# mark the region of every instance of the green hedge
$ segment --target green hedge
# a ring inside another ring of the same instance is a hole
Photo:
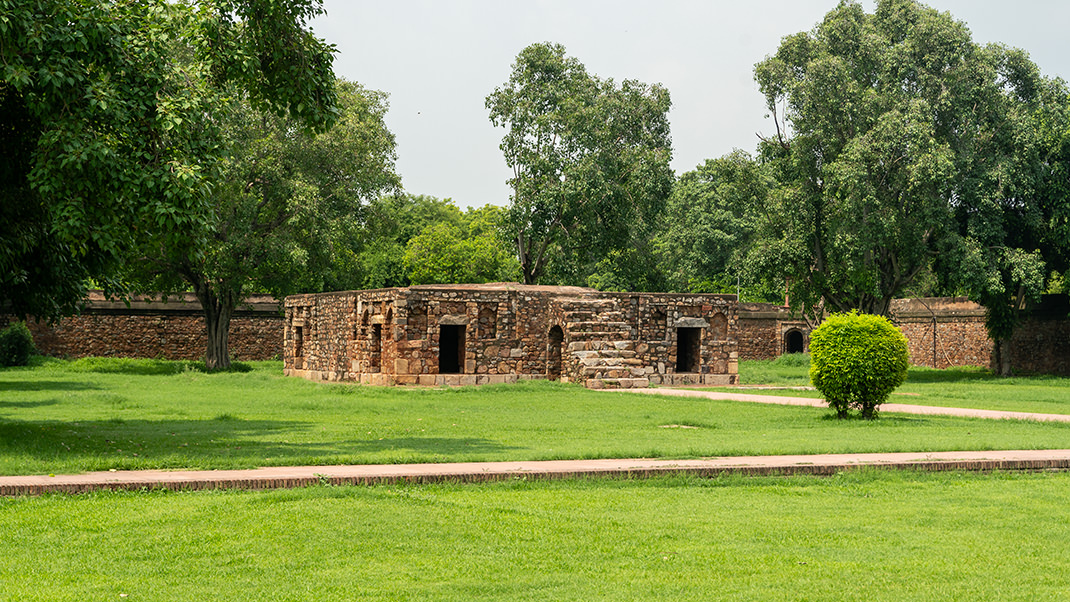
[[[875,417],[879,407],[906,378],[909,364],[909,352],[905,335],[883,316],[852,313],[830,315],[824,323],[810,334],[810,377],[813,384],[825,397],[831,408],[835,409],[840,418],[848,417],[850,408],[859,410],[863,418],[870,419]]]
[[[31,355],[37,353],[32,336],[24,322],[17,322],[0,332],[0,366],[7,367],[28,365]]]

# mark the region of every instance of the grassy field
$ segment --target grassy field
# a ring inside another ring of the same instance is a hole
[[[0,370],[0,474],[33,474],[145,468],[231,468],[273,465],[519,460],[610,457],[680,457],[822,453],[1057,448],[1070,447],[1070,424],[891,415],[874,422],[832,420],[829,410],[599,392],[546,381],[459,389],[362,387],[357,385],[315,383],[281,376],[279,363],[256,363],[249,372],[207,374],[186,363],[139,360],[49,360],[34,368]]]
[[[0,527],[5,545],[0,560],[0,599],[26,601],[141,600],[197,601],[302,600],[619,600],[1002,601],[1064,601],[1070,582],[1064,561],[1070,553],[1070,474],[924,474],[909,472],[851,472],[828,478],[755,478],[564,481],[406,487],[323,487],[273,492],[113,493],[0,500]]]
[[[828,478],[665,477],[646,480],[513,481],[476,485],[329,487],[263,492],[129,492],[0,499],[0,600],[317,600],[942,600],[1064,600],[1070,579],[1063,566],[1070,551],[1070,473],[986,474],[855,471]],[[215,468],[286,464],[532,459],[627,456],[690,456],[826,452],[1069,447],[1070,424],[886,415],[876,422],[835,420],[823,409],[602,393],[548,382],[461,389],[377,388],[284,379],[278,363],[256,363],[243,372],[209,374],[186,362],[90,359],[74,361],[42,360],[33,368],[0,370],[0,475],[144,467]],[[963,386],[962,405],[973,405],[974,392],[1006,383],[966,372],[968,379],[946,372],[931,379],[929,396],[948,395],[948,382]],[[743,366],[744,376],[782,385],[799,379],[806,367],[766,363]],[[1049,392],[1057,408],[1069,395],[1043,379],[1028,379],[1021,386]],[[913,386],[927,387],[912,371]]]
[[[920,367],[911,367],[906,382],[889,398],[889,403],[897,403],[949,407],[963,407],[993,410],[1061,414],[1070,414],[1070,377],[1040,376],[1001,378],[979,367],[961,367],[942,370]],[[770,385],[788,387],[809,386],[808,355],[798,354],[791,356],[783,356],[773,361],[740,361],[740,375],[743,385]],[[821,398],[817,391],[789,391],[767,390],[749,392]],[[736,389],[719,388],[727,391]]]

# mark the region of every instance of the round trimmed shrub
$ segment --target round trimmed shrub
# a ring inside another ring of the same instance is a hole
[[[6,367],[27,365],[31,356],[36,352],[32,336],[24,322],[17,322],[0,332],[0,366]]]
[[[909,361],[907,340],[900,330],[884,317],[852,312],[843,314],[832,314],[810,335],[810,377],[813,384],[822,394],[841,419],[847,417],[850,408],[858,409],[864,419],[875,418],[878,408],[906,378]]]

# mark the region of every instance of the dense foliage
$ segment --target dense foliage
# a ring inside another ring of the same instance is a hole
[[[720,158],[708,160],[694,170],[682,174],[677,180],[655,239],[656,252],[670,290],[709,293],[739,293],[747,301],[775,301],[783,299],[783,282],[772,282],[764,275],[746,269],[745,255],[753,243],[758,215],[775,183],[765,166],[739,150]]]
[[[776,54],[757,64],[755,74],[778,132],[762,144],[761,153],[780,185],[769,197],[752,258],[763,272],[787,276],[792,301],[808,309],[851,310],[885,314],[892,299],[911,291],[921,278],[937,279],[966,291],[990,307],[1019,292],[1038,293],[1043,285],[1042,257],[1038,248],[1044,221],[1035,199],[1038,163],[1033,120],[1053,102],[1066,103],[1058,82],[1045,82],[1024,52],[998,45],[980,46],[972,41],[966,25],[912,0],[879,0],[874,14],[867,14],[858,2],[844,1],[811,31],[785,37]]]
[[[830,407],[835,409],[840,418],[847,417],[851,408],[860,410],[862,418],[875,419],[878,408],[906,378],[909,365],[909,351],[905,336],[889,321],[882,316],[853,313],[832,314],[810,334],[810,377],[813,384],[824,396]]]
[[[524,282],[530,284],[548,280],[563,284],[585,284],[595,265],[612,254],[634,249],[648,252],[650,232],[671,191],[673,175],[669,165],[671,146],[667,113],[671,104],[666,88],[626,79],[621,85],[590,75],[577,59],[567,56],[562,45],[542,43],[529,46],[518,55],[508,81],[485,99],[492,123],[508,130],[500,146],[514,175],[509,181],[513,190],[507,225],[514,240]]]
[[[331,48],[305,30],[306,20],[322,12],[318,0],[205,0],[201,2],[139,1],[0,0],[0,297],[0,303],[10,311],[51,317],[77,310],[89,276],[108,287],[118,286],[114,279],[133,250],[148,239],[176,245],[210,218],[212,185],[219,180],[218,160],[224,152],[215,116],[235,90],[243,90],[256,105],[274,113],[293,115],[303,127],[323,129],[335,120]]]
[[[336,231],[348,223],[359,219],[364,202],[397,188],[399,181],[394,171],[394,138],[383,122],[386,111],[385,95],[340,80],[337,86],[337,119],[332,129],[316,135],[302,129],[297,121],[255,110],[250,102],[234,103],[218,116],[228,154],[220,166],[221,179],[212,192],[213,211],[202,221],[189,224],[178,244],[166,238],[145,244],[133,275],[151,291],[193,290],[204,309],[208,331],[207,363],[210,370],[229,366],[227,336],[231,315],[248,292],[267,291],[279,298],[298,292],[323,290],[324,276],[332,269]]]
[[[505,218],[504,209],[489,205],[479,209],[469,209],[462,217],[462,224],[436,223],[426,226],[421,232],[406,243],[403,261],[409,282],[413,284],[446,283],[475,283],[515,281],[519,274],[519,267],[515,258],[510,252],[501,234],[502,224]]]

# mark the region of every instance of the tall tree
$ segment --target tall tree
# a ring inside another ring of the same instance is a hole
[[[814,30],[785,37],[777,53],[756,65],[755,74],[776,127],[776,135],[763,141],[761,152],[782,185],[771,194],[752,259],[765,270],[788,278],[792,301],[811,310],[823,306],[836,311],[856,310],[885,315],[891,301],[929,270],[962,271],[965,258],[973,257],[973,272],[1002,261],[1023,285],[1032,286],[1029,265],[1036,260],[1034,250],[1013,239],[1009,210],[1021,205],[1023,181],[1015,167],[1020,122],[1015,116],[1036,97],[1038,75],[1023,53],[998,46],[981,47],[972,42],[966,25],[912,0],[878,0],[875,14],[867,14],[859,3],[843,0]]]
[[[210,194],[222,149],[215,116],[234,86],[266,110],[294,116],[303,128],[325,129],[334,119],[332,48],[306,31],[305,21],[322,12],[318,0],[205,0],[201,2],[139,1],[0,0],[0,137],[2,141],[0,252],[0,306],[8,311],[50,317],[77,310],[87,276],[109,285],[134,248],[145,241],[168,239],[175,244],[211,216]]]
[[[1002,50],[1006,58],[999,77],[1029,91],[1019,102],[1009,103],[1000,119],[1003,125],[992,137],[991,143],[1005,149],[1005,159],[974,176],[970,190],[975,196],[966,198],[955,210],[963,242],[962,262],[956,268],[956,279],[986,310],[986,327],[993,342],[997,366],[1002,375],[1010,375],[1013,368],[1007,346],[1028,299],[1036,299],[1046,288],[1045,280],[1052,270],[1065,271],[1068,259],[1067,242],[1070,238],[1066,217],[1070,214],[1070,191],[1067,176],[1070,171],[1070,156],[1067,152],[1067,134],[1070,130],[1067,108],[1067,90],[1063,81],[1040,78],[1035,67],[1021,51]]]
[[[589,74],[579,61],[566,55],[563,45],[544,43],[527,46],[516,58],[509,81],[485,99],[493,125],[508,128],[500,147],[513,174],[509,221],[525,283],[536,283],[545,275],[548,265],[556,264],[556,279],[581,284],[595,264],[612,252],[627,249],[634,240],[644,240],[670,193],[673,176],[670,168],[671,144],[667,114],[671,104],[667,89],[626,79],[620,86]]]
[[[323,274],[333,262],[333,231],[343,223],[359,220],[364,202],[397,188],[400,182],[394,171],[395,141],[383,122],[386,106],[384,94],[365,90],[355,83],[338,82],[337,96],[338,118],[334,127],[318,136],[303,130],[294,121],[255,110],[246,102],[233,107],[222,122],[229,153],[223,164],[221,184],[213,191],[214,210],[207,220],[190,232],[189,242],[154,241],[146,246],[143,258],[136,267],[149,277],[141,279],[150,290],[171,291],[192,287],[205,313],[208,338],[207,361],[209,370],[229,367],[228,336],[231,315],[250,291],[267,291],[280,298],[295,292],[323,289]]]
[[[783,282],[773,283],[763,281],[760,275],[744,271],[743,259],[752,242],[756,214],[764,205],[774,183],[766,167],[744,152],[738,150],[723,157],[706,161],[678,178],[656,238],[657,250],[672,288],[679,291],[735,293],[738,287],[746,288],[748,300],[772,301],[783,298]]]

